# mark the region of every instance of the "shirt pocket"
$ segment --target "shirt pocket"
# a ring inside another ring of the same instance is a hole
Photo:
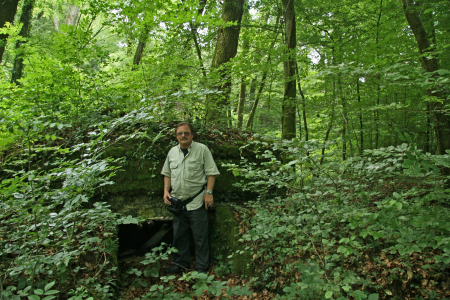
[[[188,174],[189,178],[195,181],[200,180],[202,179],[204,172],[204,167],[202,163],[198,162],[189,162],[188,167],[187,165]]]
[[[169,163],[171,174],[172,177],[176,177],[178,175],[179,171],[179,164],[176,162],[171,162]]]

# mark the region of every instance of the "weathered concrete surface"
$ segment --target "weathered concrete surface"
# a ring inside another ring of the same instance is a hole
[[[227,260],[228,256],[232,254],[231,264],[234,266],[235,273],[240,275],[253,276],[255,273],[255,269],[250,254],[247,252],[243,252],[242,254],[238,254],[239,251],[244,250],[245,246],[242,242],[239,242],[240,237],[239,230],[239,223],[234,219],[233,210],[229,205],[220,205],[215,210],[215,214],[212,216],[210,224],[211,237],[210,241],[211,247],[211,256],[216,257],[220,255],[224,260]]]
[[[165,208],[162,201],[163,191],[163,177],[160,173],[168,152],[177,143],[174,137],[168,136],[159,140],[157,144],[149,140],[137,139],[122,141],[109,146],[103,155],[110,158],[124,158],[120,168],[112,178],[115,184],[101,187],[97,192],[95,200],[106,201],[114,211],[126,215],[139,216],[147,219],[172,216]],[[243,193],[241,189],[233,186],[234,182],[241,179],[234,176],[222,163],[239,163],[241,154],[239,148],[244,142],[228,145],[218,144],[213,142],[203,141],[210,149],[221,174],[216,179],[214,194],[215,202],[243,201],[245,197],[249,197],[250,193]]]

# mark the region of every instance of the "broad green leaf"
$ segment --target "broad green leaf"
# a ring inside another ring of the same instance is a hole
[[[368,300],[378,300],[379,299],[379,295],[377,294],[371,294],[368,296]]]
[[[55,285],[56,282],[54,281],[49,283],[45,286],[44,290],[46,291],[46,292]]]

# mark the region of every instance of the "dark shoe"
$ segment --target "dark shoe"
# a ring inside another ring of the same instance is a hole
[[[166,268],[165,271],[166,274],[173,274],[180,273],[182,270],[182,268],[176,265],[169,268]]]

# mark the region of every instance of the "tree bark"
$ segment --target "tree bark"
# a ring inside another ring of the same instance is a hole
[[[245,106],[246,96],[246,85],[244,77],[241,78],[239,97],[239,100],[237,114],[238,119],[237,124],[237,128],[240,129],[242,128],[243,122],[243,114]]]
[[[145,48],[146,42],[148,38],[148,31],[146,31],[141,37],[138,42],[138,46],[137,46],[133,60],[133,65],[132,70],[136,70],[138,65],[139,65],[141,60],[144,48]]]
[[[418,12],[412,0],[402,0],[403,7],[406,18],[412,30],[417,43],[422,62],[422,68],[427,72],[432,73],[434,77],[439,67],[437,57],[435,50],[431,43],[430,38],[431,34],[427,34],[426,30]],[[438,101],[430,102],[431,109],[433,114],[435,133],[438,146],[438,150],[440,154],[445,154],[445,150],[450,149],[450,118],[446,114],[444,109],[446,104],[448,104],[448,100],[444,98],[442,87],[435,86],[427,90],[428,95],[437,98],[443,102]]]
[[[331,105],[331,109],[328,127],[325,135],[323,147],[321,151],[321,156],[319,165],[322,165],[324,161],[326,146],[326,142],[328,141],[331,130],[333,126],[334,117],[335,113],[335,104],[337,100],[336,97],[335,87],[335,83],[334,79],[332,79],[333,91],[333,97]]]
[[[379,110],[378,108],[380,104],[380,91],[381,93],[380,84],[380,76],[379,74],[376,76],[377,80],[377,84],[376,82],[377,88],[376,109],[374,110],[375,132],[375,148],[376,150],[379,146]],[[380,0],[380,9],[377,21],[376,28],[376,54],[378,60],[379,58],[379,48],[378,50],[379,42],[379,35],[383,5],[383,0]]]
[[[295,124],[296,118],[295,111],[296,113],[296,91],[295,62],[296,34],[295,9],[293,0],[283,0],[283,6],[285,26],[285,42],[287,53],[286,52],[287,58],[283,65],[284,65],[284,77],[285,81],[284,92],[282,107],[282,139],[286,139],[289,140],[295,138],[296,134],[296,128]]]
[[[267,77],[267,71],[266,69],[263,73],[259,89],[258,90],[256,97],[251,109],[246,125],[246,129],[250,129],[253,125],[254,116],[263,90],[265,86],[265,82]],[[270,56],[269,54],[268,61],[270,61]]]
[[[80,8],[81,7],[70,5],[69,6],[69,7],[65,23],[66,25],[75,26],[77,25],[78,16]]]
[[[246,91],[245,74],[241,79],[239,93],[239,97],[237,113],[237,128],[241,130],[243,123],[243,117],[245,105],[246,97]],[[242,56],[244,59],[247,55],[249,49],[249,45],[250,45],[248,37],[248,33],[244,32],[243,37],[242,52]],[[248,5],[246,5],[244,16],[245,20],[247,20],[249,15]]]
[[[298,81],[297,83],[299,92],[301,96],[302,102],[302,113],[304,126],[305,132],[305,141],[307,141],[309,140],[309,136],[307,123],[306,116],[306,101],[305,97],[301,88],[301,84],[299,74],[297,61],[295,64],[297,76],[298,76]],[[308,154],[309,156],[309,151]]]
[[[229,71],[226,65],[237,53],[238,43],[240,31],[240,27],[243,13],[243,8],[244,0],[224,0],[222,7],[222,21],[225,23],[233,22],[237,24],[235,25],[218,28],[217,41],[210,69],[218,72],[220,79],[217,88],[220,93],[208,95],[206,99],[206,123],[218,123],[226,126],[227,111],[229,108],[228,101],[231,85],[231,81]]]
[[[364,151],[364,143],[363,124],[362,110],[360,107],[359,112],[359,116],[360,134],[360,155],[362,155]],[[357,99],[359,106],[361,102],[360,86],[359,79],[357,76],[356,81],[357,95]]]
[[[20,16],[20,21],[23,25],[19,34],[21,37],[28,38],[31,26],[32,12],[34,5],[34,0],[25,0],[23,4],[21,18]],[[15,83],[18,84],[18,80],[22,77],[23,69],[23,42],[18,41],[16,44],[16,49],[19,49],[18,53],[15,58],[14,65],[12,72],[11,83]]]
[[[19,1],[20,0],[0,0],[0,28],[5,27],[3,26],[7,23],[6,22],[12,23],[16,14]],[[6,45],[6,41],[9,35],[5,34],[0,34],[0,64],[2,61],[2,59]]]

